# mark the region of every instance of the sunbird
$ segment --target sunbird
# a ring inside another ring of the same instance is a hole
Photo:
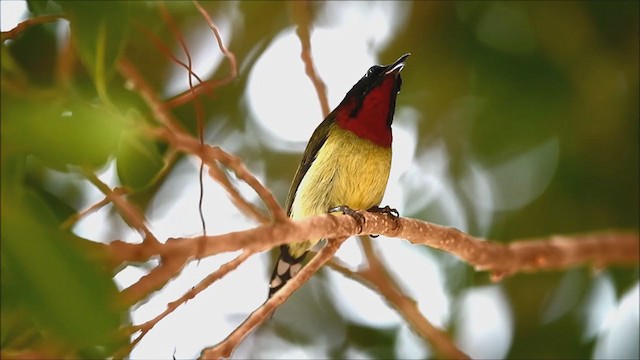
[[[290,188],[285,206],[288,216],[293,219],[335,212],[352,215],[362,227],[362,220],[355,211],[362,210],[385,212],[397,218],[397,211],[388,207],[379,208],[389,179],[392,156],[392,126],[396,100],[402,84],[400,73],[409,54],[405,54],[392,64],[387,66],[373,65],[360,80],[354,85],[341,102],[314,131],[308,143]],[[305,241],[280,246],[280,254],[270,279],[269,298],[285,285],[300,270],[307,251],[322,239],[309,239]]]

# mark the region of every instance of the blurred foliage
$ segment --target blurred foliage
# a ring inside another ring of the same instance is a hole
[[[496,211],[488,237],[499,240],[613,228],[639,229],[639,28],[638,1],[544,2],[450,2],[416,1],[388,47],[378,55],[380,59],[393,59],[409,50],[414,54],[403,73],[405,80],[399,105],[412,107],[422,115],[418,130],[419,152],[442,140],[450,156],[448,169],[459,197],[467,196],[455,183],[464,176],[465,164],[471,160],[487,165],[499,163],[554,137],[561,144],[556,172],[543,194],[519,209]],[[73,180],[54,190],[48,186],[48,168],[76,176],[80,169],[96,171],[115,158],[120,182],[135,191],[132,199],[145,208],[165,178],[157,176],[165,163],[166,146],[146,138],[140,127],[154,121],[136,93],[127,90],[115,68],[120,57],[126,57],[157,90],[166,85],[172,61],[149,40],[152,32],[173,50],[179,48],[175,37],[162,20],[155,2],[27,1],[32,16],[62,13],[70,23],[72,49],[61,31],[67,20],[32,26],[16,38],[2,43],[2,331],[0,340],[3,350],[33,348],[62,343],[73,348],[77,356],[106,356],[117,342],[115,329],[127,323],[126,314],[114,308],[117,291],[111,274],[106,273],[60,224],[79,208],[83,194]],[[240,61],[239,79],[219,90],[203,106],[208,118],[220,129],[209,142],[222,143],[232,131],[244,132],[249,115],[243,96],[251,67],[278,33],[292,26],[287,2],[207,2],[202,5],[218,19],[236,11],[243,19],[234,21],[228,46]],[[573,308],[545,325],[538,319],[564,274],[548,273],[512,277],[503,283],[513,310],[515,330],[509,358],[584,358],[592,356],[594,341],[582,341],[584,322]],[[266,168],[266,183],[283,200],[299,157],[281,153],[248,137],[235,144],[236,152],[251,168]],[[349,324],[345,340],[379,358],[393,357],[395,331]],[[488,283],[488,278],[441,254],[441,261],[451,275],[450,291],[455,296],[470,286]],[[189,2],[167,2],[167,7],[181,29],[204,22]],[[609,269],[619,294],[639,280],[637,269]],[[196,124],[194,107],[189,104],[173,109],[177,118],[195,135]],[[587,270],[577,270],[576,303],[581,303],[594,279]],[[439,219],[434,207],[428,207],[411,216],[427,219]],[[212,76],[219,79],[229,72],[225,62]],[[346,347],[330,351],[333,357],[345,357]],[[312,15],[317,15],[325,4],[313,2]],[[332,307],[328,297],[321,306]]]

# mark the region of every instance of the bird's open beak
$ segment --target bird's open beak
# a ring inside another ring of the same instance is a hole
[[[390,74],[393,73],[397,74],[398,73],[403,69],[405,60],[412,54],[408,53],[402,56],[392,64],[388,66],[387,65],[387,70],[384,72],[385,76]]]

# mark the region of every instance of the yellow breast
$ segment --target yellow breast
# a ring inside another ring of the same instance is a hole
[[[329,131],[328,138],[319,151],[315,160],[299,184],[291,209],[291,217],[297,219],[309,216],[327,213],[328,209],[342,204],[356,210],[365,210],[373,206],[379,205],[385,192],[390,170],[392,153],[391,148],[382,147],[359,137],[334,125]],[[290,251],[294,257],[301,254],[321,239],[317,239],[298,244],[291,244]]]

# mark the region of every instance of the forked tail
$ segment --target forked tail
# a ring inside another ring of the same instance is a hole
[[[308,251],[303,254],[299,257],[294,257],[290,254],[288,245],[281,245],[280,250],[280,254],[273,271],[270,282],[269,294],[268,297],[270,298],[288,282],[292,278],[299,272],[302,266],[302,263]]]

